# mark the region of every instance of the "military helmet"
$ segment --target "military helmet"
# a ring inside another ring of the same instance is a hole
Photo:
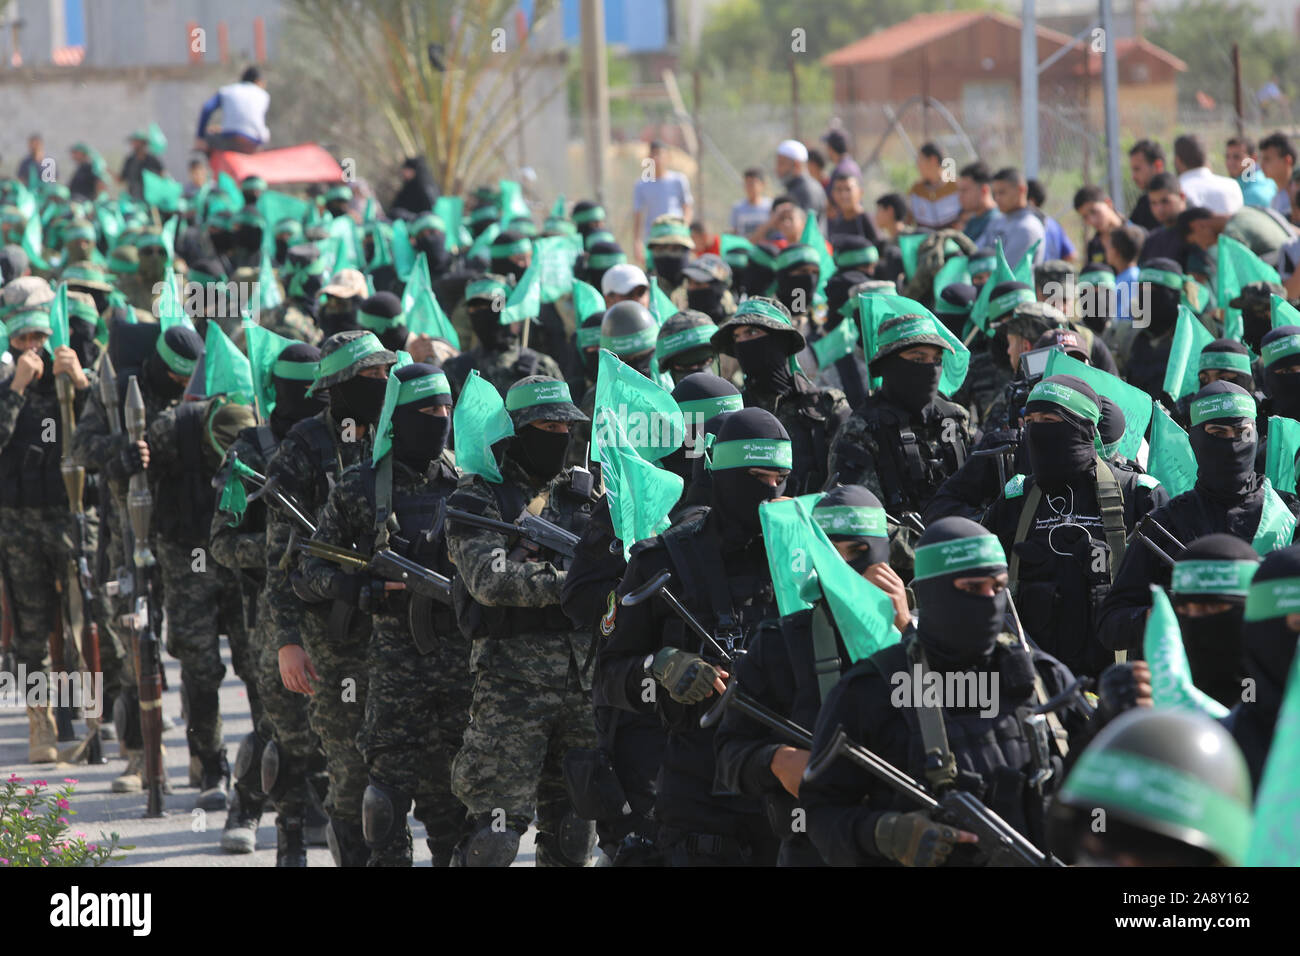
[[[585,422],[591,420],[572,401],[568,386],[564,381],[543,375],[532,375],[521,379],[513,384],[507,392],[505,400],[506,408],[516,431],[535,421]]]
[[[659,331],[658,324],[648,309],[635,300],[623,300],[607,309],[601,323],[600,347],[611,351],[620,357],[638,354],[654,348]]]
[[[348,330],[333,334],[322,343],[320,365],[316,380],[308,390],[308,395],[352,379],[365,368],[394,365],[398,359],[395,353],[384,348],[374,333],[364,330]]]
[[[660,371],[667,371],[669,366],[676,364],[694,365],[717,356],[710,341],[718,327],[708,315],[694,310],[686,309],[673,314],[659,330],[656,346],[656,355]]]
[[[1190,710],[1168,708],[1136,708],[1121,715],[1101,730],[1078,760],[1058,795],[1058,804],[1086,814],[1099,809],[1115,820],[1205,851],[1227,865],[1240,865],[1245,857],[1252,824],[1252,789],[1247,765],[1231,735],[1217,722]]]

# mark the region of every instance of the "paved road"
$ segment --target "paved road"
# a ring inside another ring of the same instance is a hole
[[[135,846],[117,866],[273,866],[275,841],[274,814],[268,809],[262,819],[256,852],[237,856],[221,851],[220,842],[226,811],[205,812],[194,807],[198,791],[188,786],[188,756],[184,727],[180,723],[180,663],[168,657],[165,665],[170,690],[164,693],[164,742],[168,776],[174,792],[166,797],[167,815],[156,819],[142,818],[146,798],[141,794],[113,794],[110,782],[125,769],[116,741],[105,744],[109,762],[100,766],[34,765],[26,763],[28,734],[25,710],[0,707],[0,770],[29,779],[46,779],[53,784],[69,776],[80,781],[70,802],[77,815],[71,819],[74,830],[82,830],[92,837],[117,831],[124,842]],[[228,756],[233,759],[239,741],[253,728],[243,683],[235,677],[222,642],[228,674],[221,690],[221,707]],[[432,865],[422,825],[411,818],[415,866]],[[534,834],[532,830],[523,839],[515,866],[534,866]],[[309,848],[308,857],[310,867],[332,867],[331,856],[326,848]]]

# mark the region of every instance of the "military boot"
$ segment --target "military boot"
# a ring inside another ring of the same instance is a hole
[[[188,787],[196,789],[201,789],[203,769],[202,759],[197,754],[191,753],[189,758],[188,771]]]
[[[263,807],[263,802],[247,792],[246,788],[235,784],[221,840],[221,847],[226,852],[242,854],[253,852],[256,848],[256,839]]]
[[[111,787],[113,793],[130,793],[139,792],[143,790],[144,753],[142,749],[131,748],[123,745],[122,749],[127,761],[127,765],[123,773],[113,780]]]
[[[277,840],[276,867],[308,867],[307,854],[304,839],[304,818],[279,816],[276,822]]]
[[[304,822],[304,838],[308,847],[325,847],[329,846],[328,839],[329,819],[323,805],[323,799],[313,779],[309,778],[305,784],[307,798]]]
[[[29,724],[29,763],[37,764],[46,763],[54,763],[58,760],[57,727],[51,706],[47,703],[42,707],[27,707],[27,713]]]
[[[231,773],[224,748],[216,753],[201,758],[202,767],[199,796],[195,806],[204,810],[218,810],[227,808]]]
[[[327,831],[327,838],[330,851],[336,867],[366,867],[371,852],[365,842],[361,824],[355,824],[332,820]]]

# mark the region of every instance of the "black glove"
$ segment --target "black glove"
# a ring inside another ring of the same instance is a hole
[[[1111,664],[1101,672],[1098,684],[1099,703],[1098,718],[1108,721],[1129,709],[1138,706],[1139,694],[1139,682],[1135,673],[1133,661]]]
[[[133,475],[144,470],[144,464],[141,450],[137,442],[130,442],[116,455],[111,457],[106,464],[104,469],[109,476],[115,480],[124,481],[128,479]]]

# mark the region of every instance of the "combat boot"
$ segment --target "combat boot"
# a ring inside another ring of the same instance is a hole
[[[307,854],[304,839],[304,820],[300,817],[292,817],[278,816],[276,823],[277,838],[276,867],[308,867]]]
[[[201,758],[202,767],[199,796],[196,802],[196,807],[205,810],[218,810],[227,808],[231,773],[224,748],[216,753]]]
[[[195,789],[201,789],[202,785],[203,765],[202,760],[197,754],[191,753],[189,758],[188,771],[188,787]]]
[[[26,707],[29,724],[29,764],[55,763],[58,759],[57,728],[51,706],[47,703],[42,707]]]
[[[235,784],[221,840],[221,847],[226,852],[242,854],[255,852],[257,833],[262,812],[262,802],[249,795],[245,789]]]
[[[123,744],[122,749],[127,761],[127,765],[123,773],[113,780],[111,787],[113,793],[131,793],[143,791],[144,757],[143,749],[130,748]]]
[[[323,806],[323,800],[314,782],[309,779],[305,784],[307,798],[304,822],[304,838],[308,847],[328,847],[329,818]]]

